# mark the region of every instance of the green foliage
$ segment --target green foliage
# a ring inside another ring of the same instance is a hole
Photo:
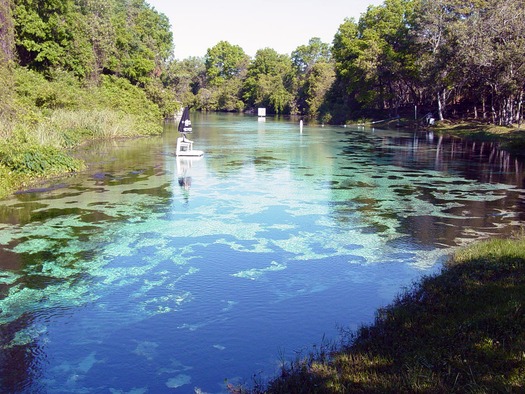
[[[158,134],[162,131],[162,126],[160,122],[161,114],[159,107],[148,99],[145,92],[141,89],[131,84],[127,79],[110,76],[104,76],[102,79],[102,85],[100,89],[96,89],[92,91],[93,96],[98,108],[107,108],[131,116],[135,118],[137,130],[134,132],[139,135]]]
[[[256,55],[249,67],[243,89],[243,97],[249,106],[254,107],[267,107],[270,111],[278,114],[290,109],[293,101],[292,86],[293,73],[291,60],[289,56],[279,54],[274,50],[270,48],[266,48],[257,51]]]
[[[204,59],[196,57],[192,57],[179,61],[172,61],[166,73],[162,78],[164,83],[173,94],[175,100],[182,104],[181,106],[193,106],[195,103],[195,97],[201,88],[205,86],[206,80],[206,71]]]
[[[318,38],[312,38],[307,45],[300,46],[296,50],[292,52],[292,61],[295,71],[295,79],[297,87],[296,98],[297,105],[300,112],[316,119],[319,115],[319,110],[321,106],[326,99],[326,94],[331,87],[335,79],[334,65],[329,44],[324,43]]]
[[[143,0],[13,0],[13,19],[10,13],[11,1],[0,0],[0,82],[4,88],[0,90],[0,135],[2,142],[0,148],[1,196],[36,177],[78,170],[83,165],[68,155],[65,149],[79,145],[87,140],[125,136],[158,134],[162,131],[161,116],[173,113],[179,105],[174,94],[164,86],[159,77],[164,73],[172,48],[172,35],[167,17],[158,13]],[[18,67],[10,63],[16,46]]]
[[[239,98],[241,93],[242,83],[246,74],[246,70],[249,58],[239,46],[233,45],[225,41],[221,41],[216,45],[208,50],[204,60],[206,81],[203,87],[198,90],[195,100],[198,107],[202,109],[209,110],[239,111],[243,109],[244,105]],[[193,84],[195,88],[200,85],[196,80]]]
[[[332,51],[336,64],[337,77],[333,86],[329,105],[323,111],[335,114],[334,118],[344,120],[351,116],[355,117],[381,113],[394,116],[404,109],[408,111],[416,104],[420,108],[431,109],[440,120],[450,116],[452,102],[456,113],[471,113],[475,107],[474,114],[501,125],[521,123],[523,118],[523,106],[519,105],[525,84],[525,69],[521,66],[525,45],[525,26],[522,22],[525,16],[522,2],[501,0],[465,2],[453,0],[386,0],[381,6],[369,7],[358,23],[346,19],[335,36]],[[491,115],[487,112],[491,102]]]
[[[34,132],[34,137],[41,144],[47,146],[53,146],[59,148],[72,148],[81,144],[89,140],[118,138],[124,137],[137,136],[144,122],[136,116],[106,109],[83,109],[74,111],[62,110],[57,110],[44,120],[39,123]],[[148,127],[140,134],[152,134],[157,130]]]
[[[70,33],[70,18],[74,5],[72,0],[39,1],[35,0],[15,0],[14,16],[16,33],[16,44],[21,65],[29,65],[40,71],[44,71],[51,67],[58,67],[66,65],[69,59],[67,49],[73,38]]]
[[[334,65],[330,63],[320,62],[313,65],[307,74],[304,79],[304,84],[302,88],[306,106],[305,111],[307,114],[315,118],[319,117],[319,112],[322,105],[325,102],[327,93],[334,83],[335,77]]]
[[[206,72],[208,83],[212,86],[221,86],[224,82],[233,78],[242,78],[246,70],[249,61],[249,57],[245,53],[243,49],[237,45],[233,45],[225,41],[221,41],[217,44],[208,50],[205,59]]]
[[[397,111],[399,107],[415,102],[414,92],[410,84],[416,82],[417,71],[414,65],[415,60],[413,42],[409,33],[413,22],[416,0],[386,0],[383,5],[369,8],[357,24],[352,20],[346,20],[335,36],[333,52],[337,67],[338,78],[347,88],[347,95],[354,99],[362,108],[371,109]]]
[[[84,167],[80,160],[72,158],[63,151],[54,147],[29,144],[8,144],[4,143],[0,145],[0,163],[4,169],[23,175],[38,176],[50,175],[76,171]]]
[[[2,62],[1,55],[0,56],[0,86],[3,86],[0,90],[0,139],[6,138],[10,135],[14,118],[14,100],[13,96],[14,91],[13,74],[12,68],[8,62]]]
[[[293,65],[299,72],[307,74],[310,69],[317,63],[331,63],[331,54],[330,45],[322,42],[320,38],[315,37],[309,40],[308,45],[302,45],[298,47],[293,51],[291,56]]]
[[[50,79],[45,78],[41,73],[23,68],[16,68],[15,73],[15,88],[19,103],[26,109],[34,106],[43,109],[76,108],[84,102],[84,92],[78,80],[72,74],[61,71],[56,71],[50,74]]]
[[[6,177],[0,184],[0,195],[4,195],[25,182],[29,182],[31,178],[78,170],[83,165],[68,155],[65,149],[77,146],[88,140],[154,134],[159,134],[162,130],[159,107],[148,99],[144,91],[123,78],[103,77],[101,87],[83,88],[77,79],[70,73],[56,71],[51,74],[52,80],[45,79],[42,74],[23,68],[16,68],[15,73],[14,106],[17,110],[12,119],[8,119],[4,116],[0,117],[0,129],[4,138],[0,150],[0,166]]]
[[[54,69],[60,68],[74,72],[77,77],[97,82],[101,73],[112,74],[128,78],[132,83],[145,84],[159,75],[165,69],[167,61],[171,55],[173,45],[169,22],[166,16],[157,12],[143,0],[126,1],[122,0],[76,0],[60,0],[52,1],[30,0],[15,0],[16,46],[21,65],[47,74]]]
[[[4,198],[13,190],[15,190],[18,184],[16,178],[8,168],[1,164],[0,165],[0,199]]]
[[[82,120],[86,113],[107,113],[114,112],[114,121],[107,122],[108,114],[102,117],[94,116],[93,121],[104,119],[103,124],[115,123],[119,118],[123,124],[132,123],[136,131],[130,134],[158,134],[161,130],[160,122],[161,116],[159,108],[146,97],[146,93],[123,78],[109,77],[102,78],[102,84],[101,88],[93,87],[88,90],[84,89],[72,75],[67,73],[56,73],[56,79],[49,81],[36,72],[18,68],[16,72],[16,88],[19,105],[25,109],[20,112],[21,120],[42,128],[46,124],[53,125],[52,129],[62,129],[61,125],[55,121],[57,113],[78,111],[78,117]],[[122,127],[122,135],[129,135],[128,127]],[[101,138],[105,132],[99,132],[92,134],[97,138]],[[101,125],[93,124],[93,128],[100,129]],[[107,131],[108,136],[115,134]]]

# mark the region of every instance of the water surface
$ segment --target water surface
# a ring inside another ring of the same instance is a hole
[[[396,294],[422,276],[435,272],[455,247],[487,236],[508,236],[524,223],[523,163],[492,145],[435,137],[432,133],[305,125],[301,134],[298,121],[237,115],[193,114],[195,148],[207,152],[202,159],[178,159],[173,155],[177,130],[169,123],[162,137],[107,142],[78,153],[91,165],[85,173],[53,181],[0,202],[0,392],[40,393],[102,393],[225,392],[227,383],[251,383],[254,375],[262,381],[274,375],[283,359],[293,358],[325,340],[338,340],[339,327],[354,329],[373,320],[375,309],[390,303]]]

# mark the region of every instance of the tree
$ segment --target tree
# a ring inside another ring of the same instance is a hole
[[[335,85],[337,89],[346,89],[347,98],[340,104],[353,106],[346,111],[365,113],[372,110],[388,111],[389,115],[397,115],[399,108],[417,100],[417,86],[418,86],[415,45],[410,33],[413,25],[417,0],[386,0],[382,6],[370,6],[357,24],[353,19],[345,20],[336,34],[332,51],[336,64],[337,79]]]
[[[15,4],[14,8],[16,36],[16,47],[20,64],[41,72],[48,72],[54,69],[62,69],[73,72],[81,79],[88,77],[97,82],[101,73],[126,77],[133,83],[145,86],[151,78],[160,76],[171,56],[173,45],[169,22],[166,16],[158,13],[142,0],[14,0]]]
[[[14,15],[16,34],[16,45],[20,64],[39,71],[44,71],[52,67],[68,66],[71,59],[67,51],[72,41],[70,18],[74,7],[73,0],[14,0]]]
[[[437,105],[438,119],[443,120],[446,114],[448,98],[460,87],[455,82],[463,84],[464,80],[453,76],[461,71],[458,67],[459,57],[456,50],[457,42],[457,29],[462,29],[461,19],[468,16],[469,12],[464,7],[465,5],[453,0],[422,0],[415,25],[414,34],[420,46],[418,61],[423,79],[423,83],[430,96],[435,98]]]
[[[243,78],[245,74],[249,60],[248,56],[240,46],[230,44],[226,41],[221,41],[213,47],[207,50],[205,61],[206,72],[208,83],[213,86],[219,86],[227,80],[234,78]]]
[[[462,24],[463,28],[457,30],[457,50],[465,76],[471,86],[485,87],[481,92],[481,96],[490,98],[492,117],[494,123],[504,124],[521,123],[521,105],[525,83],[525,60],[523,56],[525,52],[525,26],[523,22],[525,15],[522,1],[508,1],[494,0],[481,4],[471,12],[468,18],[463,18],[455,25]]]
[[[0,90],[0,123],[11,117],[12,111],[13,76],[12,69],[14,58],[14,23],[11,10],[11,0],[0,0],[0,83],[2,87]],[[0,129],[0,136],[8,135],[6,130]],[[2,124],[0,127],[5,128],[6,124]]]
[[[174,60],[170,64],[167,71],[162,78],[165,86],[172,91],[177,101],[179,101],[184,106],[189,106],[194,105],[195,97],[201,88],[205,86],[206,82],[206,71],[204,61],[204,59],[199,57],[190,57],[181,61]]]
[[[263,106],[269,108],[269,111],[279,114],[291,109],[293,97],[291,90],[293,75],[292,64],[289,56],[279,54],[274,50],[270,48],[266,48],[258,50],[248,69],[247,77],[244,84],[243,91],[243,97],[248,106],[253,107]]]
[[[217,44],[208,50],[205,59],[205,65],[207,81],[207,88],[209,92],[205,96],[207,109],[231,111],[239,111],[244,108],[244,104],[239,99],[241,92],[242,84],[246,75],[249,58],[241,47],[229,43],[225,41],[221,41]]]
[[[295,81],[297,85],[296,92],[296,99],[299,112],[317,118],[320,105],[324,101],[326,93],[332,85],[335,75],[331,52],[330,45],[322,42],[319,38],[315,37],[309,40],[308,45],[302,45],[292,52],[292,63],[294,67],[296,77]]]
[[[116,15],[113,22],[116,30],[116,45],[117,51],[114,57],[109,62],[109,72],[124,76],[134,83],[144,86],[151,78],[160,76],[165,68],[171,56],[173,46],[172,35],[168,18],[163,14],[158,13],[142,0],[121,0],[117,5]]]
[[[100,75],[111,68],[109,62],[112,56],[116,56],[117,51],[116,44],[116,29],[112,22],[116,11],[116,0],[77,0],[81,17],[78,18],[78,27],[80,31],[79,35],[86,41],[86,46],[89,46],[89,64],[86,76],[96,83],[99,81]]]
[[[414,31],[420,45],[419,57],[424,83],[430,93],[436,98],[439,118],[443,119],[447,114],[448,102],[454,102],[456,108],[463,109],[466,105],[474,107],[473,115],[477,117],[477,107],[481,105],[483,118],[487,117],[486,106],[490,104],[493,122],[504,124],[521,121],[521,104],[525,80],[524,76],[525,70],[523,55],[525,51],[525,26],[523,22],[524,13],[522,0],[503,1],[499,0],[481,0],[466,2],[460,2],[456,0],[422,0],[418,19]]]
[[[326,99],[327,95],[335,80],[335,73],[333,63],[319,62],[314,64],[304,80],[304,84],[302,90],[306,106],[305,108],[306,114],[314,118],[318,118],[320,108]]]
[[[331,54],[330,45],[322,42],[320,38],[315,37],[310,39],[308,45],[303,45],[298,47],[293,51],[291,56],[293,65],[300,73],[307,74],[315,64],[320,62],[327,63],[331,63]]]

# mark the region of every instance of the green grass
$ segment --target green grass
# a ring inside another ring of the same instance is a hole
[[[389,306],[377,311],[375,322],[347,335],[346,341],[336,348],[314,353],[283,368],[280,376],[264,386],[260,384],[253,389],[231,388],[231,392],[277,393],[484,393],[525,391],[525,237],[521,235],[515,239],[496,239],[475,244],[458,251],[438,275],[424,278],[400,296]]]
[[[462,138],[466,138],[471,140],[486,141],[495,141],[500,143],[502,148],[512,153],[521,155],[525,155],[525,132],[523,124],[519,129],[517,126],[499,126],[473,120],[469,121],[462,121],[452,122],[448,121],[438,122],[433,129],[440,133],[449,134]]]

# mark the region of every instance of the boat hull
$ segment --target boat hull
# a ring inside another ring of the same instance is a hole
[[[186,151],[180,151],[176,153],[177,156],[186,157],[196,157],[203,156],[204,154],[204,152],[199,150],[190,150]]]

